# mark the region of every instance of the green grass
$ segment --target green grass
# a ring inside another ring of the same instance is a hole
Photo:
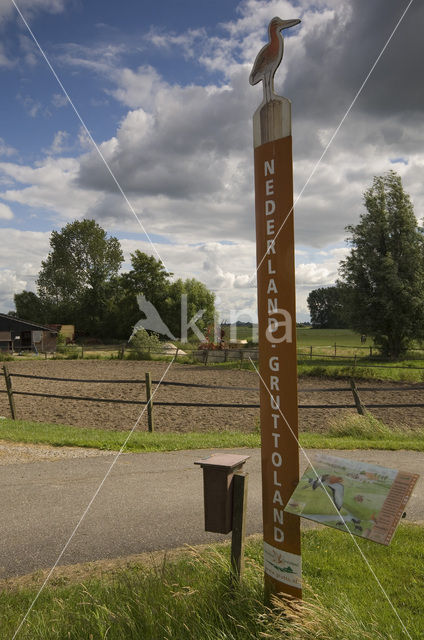
[[[415,431],[403,429],[389,428],[369,414],[364,417],[358,415],[346,414],[331,423],[327,433],[300,433],[300,444],[306,448],[357,449],[376,449],[397,450],[401,449],[424,451],[424,430]],[[104,450],[119,451],[129,432],[95,429],[88,429],[72,426],[5,419],[0,422],[0,439],[18,442],[48,444],[55,446],[69,446],[90,447]],[[212,431],[183,433],[157,432],[151,433],[135,431],[126,446],[126,451],[135,452],[145,452],[247,447],[252,448],[260,447],[260,435],[257,429],[249,434],[231,431]]]
[[[365,346],[369,347],[374,345],[372,338],[367,338],[365,345],[361,345],[360,334],[359,334],[347,329],[314,329],[306,327],[298,327],[296,330],[298,346],[331,346],[335,343],[340,346],[357,347]]]
[[[356,379],[369,380],[375,380],[399,382],[423,382],[424,380],[424,361],[405,361],[394,363],[387,363],[387,366],[372,366],[380,363],[375,362],[369,363],[363,363],[353,366],[353,363],[338,363],[333,365],[327,360],[319,360],[315,359],[309,362],[301,358],[298,362],[298,377],[347,378],[352,377]],[[423,367],[422,369],[415,369],[412,367]]]
[[[263,602],[262,542],[258,537],[248,540],[246,547],[246,570],[242,585],[237,589],[231,589],[229,577],[229,545],[214,545],[202,551],[190,550],[173,560],[152,568],[134,565],[81,583],[68,583],[64,576],[45,588],[21,629],[18,638],[24,640],[92,639],[123,640],[258,640],[264,637],[273,640],[403,640],[406,636],[400,623],[348,535],[327,529],[306,531],[303,535],[303,564],[304,578],[308,586],[305,590],[305,605],[297,613],[285,610],[282,601],[275,601],[270,609]],[[424,621],[422,605],[424,598],[424,530],[421,526],[405,525],[400,526],[389,548],[363,540],[359,543],[413,640],[424,637]],[[0,623],[3,638],[12,637],[37,592],[35,587],[7,588],[0,593]]]

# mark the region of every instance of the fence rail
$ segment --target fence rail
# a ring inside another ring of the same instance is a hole
[[[66,400],[131,405],[146,405],[149,413],[149,431],[153,431],[153,397],[150,385],[171,386],[206,389],[217,389],[231,391],[244,391],[259,392],[259,387],[243,387],[223,385],[211,385],[170,381],[151,380],[149,372],[144,380],[138,379],[114,379],[100,380],[72,378],[62,378],[15,373],[9,371],[7,365],[3,365],[3,370],[6,387],[0,393],[7,393],[12,418],[16,420],[16,413],[15,396],[22,396],[41,397]],[[80,396],[15,390],[12,385],[12,377],[19,378],[62,382],[120,384],[136,384],[144,385],[146,392],[146,400],[129,400],[118,398],[106,398],[87,396]],[[365,408],[359,394],[365,392],[404,391],[424,391],[424,386],[392,387],[358,387],[352,378],[350,387],[312,388],[302,388],[298,390],[300,394],[338,392],[349,392],[353,394],[354,404],[343,403],[333,404],[298,404],[299,409],[340,409],[355,408],[361,414],[370,408],[424,408],[424,403],[367,403]],[[227,408],[260,408],[259,403],[178,402],[172,402],[154,401],[155,406],[174,407],[178,406],[191,407]]]

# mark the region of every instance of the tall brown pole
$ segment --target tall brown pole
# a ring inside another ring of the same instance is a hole
[[[254,115],[255,208],[256,213],[258,306],[260,373],[260,411],[262,442],[262,474],[265,587],[267,594],[285,594],[301,598],[301,554],[299,517],[282,512],[299,480],[299,466],[296,337],[292,154],[291,121],[291,105],[289,101],[276,95],[273,88],[273,76],[281,60],[283,44],[281,29],[298,24],[298,20],[284,21],[274,17],[269,26],[269,42],[258,55],[250,79],[252,85],[262,79],[264,86],[264,100]]]

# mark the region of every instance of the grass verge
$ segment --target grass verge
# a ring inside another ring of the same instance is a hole
[[[376,449],[397,450],[401,449],[424,451],[424,430],[415,431],[387,426],[369,414],[365,416],[347,414],[332,422],[327,433],[300,433],[300,444],[306,448],[350,449]],[[118,431],[94,429],[86,429],[73,426],[4,419],[0,423],[0,439],[17,442],[47,444],[55,446],[73,446],[97,448],[104,450],[119,450],[128,435],[128,431]],[[247,447],[251,448],[260,447],[260,436],[259,432],[245,433],[229,431],[212,431],[183,433],[157,432],[151,433],[135,431],[130,438],[125,450],[131,452],[145,452]]]
[[[303,535],[303,560],[304,578],[309,587],[305,591],[305,605],[296,611],[286,609],[281,601],[275,600],[271,609],[263,604],[261,540],[257,537],[247,541],[245,577],[240,589],[232,590],[229,579],[229,545],[215,545],[201,551],[192,548],[172,562],[165,562],[153,568],[134,565],[79,584],[67,584],[64,577],[45,588],[19,633],[19,640],[46,640],[67,639],[150,640],[255,640],[261,638],[272,640],[310,640],[318,638],[322,640],[403,640],[406,636],[399,621],[348,536],[328,529],[306,531]],[[422,606],[424,595],[424,528],[405,524],[400,526],[389,548],[359,540],[363,550],[413,640],[424,637]],[[3,637],[12,637],[22,618],[37,592],[37,586],[18,588],[11,586],[0,594],[0,621]]]

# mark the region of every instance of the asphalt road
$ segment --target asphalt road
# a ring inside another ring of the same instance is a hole
[[[187,543],[193,545],[210,541],[221,541],[229,536],[204,533],[202,472],[193,462],[210,454],[208,450],[162,453],[126,454],[122,455],[108,477],[60,561],[61,565],[104,559],[181,546]],[[109,468],[114,456],[108,456],[15,464],[0,466],[0,578],[20,575],[53,565]],[[424,454],[413,452],[353,451],[331,452],[335,454],[422,474],[413,495],[407,506],[407,520],[424,522]],[[261,532],[260,450],[228,450],[249,455],[245,468],[249,475],[247,534]]]

